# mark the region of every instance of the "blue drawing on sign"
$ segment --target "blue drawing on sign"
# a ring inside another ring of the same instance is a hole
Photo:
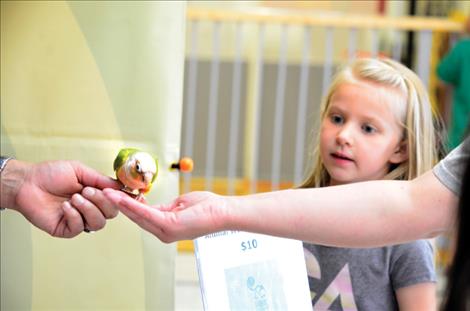
[[[252,291],[254,296],[253,295],[254,299],[255,307],[256,311],[260,311],[269,310],[268,301],[267,303],[266,295],[266,291],[263,285],[261,284],[256,284],[254,277],[250,276],[247,280],[247,285],[248,289]]]
[[[288,309],[284,292],[284,284],[276,260],[266,260],[233,267],[225,269],[225,275],[226,287],[229,304],[230,311],[284,311]]]

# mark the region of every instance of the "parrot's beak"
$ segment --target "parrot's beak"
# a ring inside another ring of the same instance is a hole
[[[145,174],[143,175],[145,184],[147,184],[147,185],[151,183],[153,178],[153,173],[149,172],[145,172],[147,173],[143,173]]]

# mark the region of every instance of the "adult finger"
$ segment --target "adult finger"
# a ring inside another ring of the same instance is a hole
[[[92,187],[85,187],[81,193],[83,197],[93,203],[97,207],[98,207],[106,219],[110,219],[114,218],[118,215],[119,211],[116,205],[115,205],[104,195],[102,191]]]
[[[80,183],[85,186],[90,186],[95,188],[102,189],[107,188],[120,189],[121,187],[120,183],[108,176],[102,174],[91,168],[84,165],[79,162],[72,162],[73,167],[76,175]]]
[[[147,209],[151,209],[149,206],[134,199],[130,197],[126,194],[121,191],[117,191],[110,189],[104,189],[103,194],[114,204],[123,212],[126,212],[132,214],[132,217],[136,218],[141,217],[139,218],[144,218],[148,217],[148,213]]]
[[[103,190],[103,194],[115,205],[120,209],[124,206],[120,205],[125,201],[128,206],[137,211],[140,211],[144,206],[143,210],[147,209],[152,210],[157,209],[161,211],[169,206],[161,204],[150,206],[144,197],[138,200],[133,197],[122,191],[115,191],[117,190],[107,188]]]
[[[179,198],[178,198],[167,204],[162,204],[156,205],[153,207],[163,212],[166,211],[173,211],[178,208],[184,205]]]
[[[85,225],[85,229],[92,231],[96,231],[101,229],[105,226],[106,220],[100,209],[91,202],[86,199],[80,194],[76,193],[71,197],[71,203],[78,211],[82,216],[84,220]]]
[[[137,224],[142,228],[152,233],[162,240],[164,231],[160,226],[163,225],[163,214],[158,210],[152,207],[142,203],[130,197],[126,194],[120,191],[116,191],[111,189],[104,189],[103,192],[113,203],[117,205],[122,213],[126,215],[129,219]]]
[[[193,206],[209,198],[213,194],[209,192],[203,191],[198,191],[194,192],[190,192],[182,195],[178,197],[169,204],[165,205],[157,206],[162,211],[179,211],[184,209],[189,206]]]
[[[64,201],[62,204],[62,208],[64,213],[65,223],[63,228],[57,228],[61,232],[56,232],[52,235],[56,236],[60,236],[66,238],[70,238],[75,236],[81,233],[84,229],[84,225],[82,217],[78,211],[71,206],[70,202]]]

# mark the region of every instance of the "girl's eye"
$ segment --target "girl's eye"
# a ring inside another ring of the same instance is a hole
[[[375,133],[377,131],[373,126],[366,124],[362,126],[362,129],[365,133],[370,134]]]
[[[331,114],[330,119],[333,124],[342,124],[344,120],[342,119],[344,118],[339,115],[332,115]]]

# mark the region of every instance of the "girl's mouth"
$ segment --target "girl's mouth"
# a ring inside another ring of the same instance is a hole
[[[345,161],[349,161],[353,162],[354,160],[351,158],[343,154],[339,153],[331,153],[331,156],[335,159]]]

